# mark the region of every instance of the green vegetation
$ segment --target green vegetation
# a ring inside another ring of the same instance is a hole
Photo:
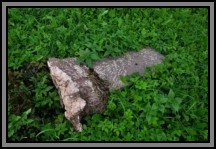
[[[204,141],[208,139],[208,8],[202,8],[83,8],[9,8],[8,13],[8,114],[8,139],[11,141],[49,141],[53,140],[76,141],[178,141]],[[147,68],[144,80],[144,78],[136,74],[122,78],[123,81],[129,85],[121,90],[113,91],[109,98],[109,102],[106,110],[102,115],[96,114],[86,117],[83,121],[83,125],[84,129],[82,133],[76,133],[64,116],[64,111],[60,105],[58,93],[53,84],[47,68],[46,63],[49,57],[65,58],[68,57],[78,57],[80,62],[84,63],[91,67],[92,63],[96,60],[110,56],[114,57],[133,50],[135,51],[145,47],[150,47],[161,53],[166,57],[163,63],[151,68]]]

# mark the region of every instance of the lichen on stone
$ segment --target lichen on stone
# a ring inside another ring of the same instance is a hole
[[[92,77],[89,77],[91,71],[85,66],[80,65],[76,64],[75,60],[74,58],[61,60],[56,58],[50,58],[47,63],[50,70],[50,74],[52,78],[53,82],[58,90],[61,99],[61,103],[65,110],[65,117],[73,124],[74,128],[78,131],[82,131],[82,127],[81,120],[83,116],[97,112],[101,113],[104,109],[107,101],[107,89],[103,84],[103,89],[94,82],[102,83],[101,80],[95,79],[94,81]]]
[[[102,113],[106,108],[109,91],[113,89],[119,89],[125,86],[120,80],[120,76],[125,76],[130,75],[134,73],[140,73],[140,75],[144,75],[145,67],[153,65],[162,62],[163,56],[151,49],[144,49],[137,52],[129,52],[122,56],[117,58],[109,58],[103,59],[94,63],[92,69],[90,69],[84,65],[80,65],[76,63],[76,58],[68,58],[64,59],[50,58],[47,63],[50,70],[50,74],[60,96],[61,105],[65,108],[65,116],[73,125],[76,131],[82,131],[82,126],[81,121],[84,116],[94,113]]]

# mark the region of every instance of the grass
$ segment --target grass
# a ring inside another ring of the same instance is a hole
[[[8,13],[8,140],[13,141],[57,141],[61,140],[68,141],[204,141],[208,140],[208,8],[202,8],[82,8],[9,8]],[[106,110],[102,115],[96,114],[86,117],[83,121],[83,132],[79,133],[75,132],[71,125],[64,117],[64,112],[60,105],[59,98],[57,91],[52,83],[46,63],[49,57],[65,58],[68,57],[78,57],[80,61],[91,67],[92,62],[109,56],[114,57],[121,55],[128,51],[136,51],[146,47],[150,47],[161,53],[165,56],[164,62],[152,68],[147,68],[144,79],[140,76],[136,74],[128,76],[122,80],[129,85],[121,90],[113,91],[109,98],[109,102]]]

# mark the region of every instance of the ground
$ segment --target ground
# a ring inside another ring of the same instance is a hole
[[[9,82],[8,87],[8,139],[22,141],[47,141],[54,140],[77,141],[121,141],[171,141],[175,140],[186,141],[203,141],[208,140],[208,23],[208,9],[204,8],[94,8],[9,8],[8,13],[8,71],[10,72],[8,78]],[[118,91],[113,91],[110,96],[106,111],[102,114],[97,114],[86,117],[83,121],[83,133],[78,133],[72,128],[70,123],[65,119],[59,100],[58,93],[53,84],[46,63],[49,57],[54,57],[59,58],[74,57],[78,57],[80,63],[83,63],[91,67],[93,62],[109,56],[115,57],[123,54],[129,51],[136,51],[145,47],[150,47],[154,49],[165,56],[164,62],[153,69],[147,69],[145,73],[145,79],[138,75],[133,75],[122,79],[128,86]]]

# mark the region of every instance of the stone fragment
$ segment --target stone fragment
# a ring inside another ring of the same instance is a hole
[[[76,62],[76,58],[68,58],[64,59],[50,58],[47,63],[50,70],[50,74],[54,84],[57,89],[60,96],[60,101],[62,106],[65,110],[65,116],[73,125],[76,131],[82,131],[82,126],[81,121],[84,116],[94,113],[101,113],[105,110],[107,103],[108,94],[111,89],[119,89],[125,86],[120,79],[121,75],[125,76],[130,75],[134,73],[140,73],[140,75],[144,75],[144,71],[147,66],[151,66],[159,63],[163,61],[163,56],[160,54],[149,48],[150,49],[144,49],[137,52],[129,52],[122,56],[117,58],[108,58],[98,61],[93,64],[93,69],[89,69],[89,68],[83,65],[78,65]]]

